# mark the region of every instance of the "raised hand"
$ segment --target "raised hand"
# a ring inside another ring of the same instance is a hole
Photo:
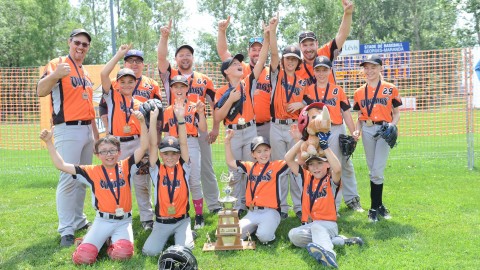
[[[185,103],[183,99],[182,98],[178,98],[175,100],[174,107],[174,113],[178,120],[179,119],[183,119],[185,115]]]
[[[163,26],[160,28],[161,36],[167,38],[169,36],[171,29],[172,25],[172,21],[170,18],[169,23],[167,26]]]
[[[329,146],[328,144],[328,140],[330,136],[331,132],[330,131],[326,133],[322,132],[319,132],[317,135],[317,136],[319,139],[319,145],[322,150],[326,150]]]
[[[297,124],[292,124],[289,131],[290,134],[294,140],[294,141],[298,141],[301,140],[302,136],[302,135],[299,130]]]
[[[342,4],[344,11],[345,14],[352,14],[354,9],[354,4],[349,0],[342,0]]]
[[[70,66],[68,63],[64,63],[61,57],[60,56],[59,61],[55,70],[53,73],[56,78],[61,79],[69,74],[70,74],[71,70]]]
[[[42,140],[46,143],[50,141],[51,141],[52,135],[53,137],[54,125],[51,130],[52,131],[46,130],[48,129],[43,129],[40,134],[39,137]]]
[[[277,12],[276,16],[275,16],[271,18],[269,23],[270,25],[270,30],[274,29],[278,26],[279,20],[279,12]]]
[[[124,55],[132,48],[132,44],[131,43],[129,44],[122,44],[119,48],[117,52],[117,54]]]
[[[198,113],[202,113],[202,115],[205,111],[205,104],[200,100],[199,99],[196,103],[196,110]]]
[[[221,31],[225,32],[226,31],[228,27],[230,22],[230,18],[232,17],[228,16],[226,20],[222,20],[218,22],[218,30]]]
[[[142,123],[144,123],[145,122],[145,118],[143,114],[140,111],[136,110],[130,109],[131,114],[132,114]]]

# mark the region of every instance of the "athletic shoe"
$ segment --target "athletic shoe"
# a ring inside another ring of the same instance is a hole
[[[198,235],[196,232],[197,231],[192,230],[192,234],[193,240],[197,239]]]
[[[346,204],[348,208],[358,212],[364,212],[364,210],[361,206],[360,202],[360,198],[358,197],[354,197],[353,199],[348,202],[346,202]]]
[[[65,235],[61,237],[61,241],[60,246],[65,247],[69,247],[73,245],[74,245],[74,241],[75,241],[74,235]]]
[[[213,210],[209,212],[212,214],[219,214],[217,213],[223,209],[221,208],[215,208],[217,209],[213,209]]]
[[[360,237],[354,237],[350,238],[344,239],[345,243],[345,245],[351,246],[352,245],[356,245],[363,246],[364,242],[363,241]]]
[[[370,222],[374,222],[374,223],[378,221],[377,212],[376,210],[372,209],[370,209],[368,214],[368,218]]]
[[[243,209],[239,209],[237,210],[238,212],[238,218],[240,219],[244,217],[247,213],[247,211]]]
[[[195,230],[200,229],[204,227],[204,219],[203,215],[198,215],[198,213],[195,217],[195,221],[194,228]]]
[[[141,224],[143,228],[145,231],[152,230],[153,228],[153,224],[154,224],[152,220],[148,221],[142,221]]]
[[[381,205],[381,206],[377,208],[377,210],[378,214],[384,218],[385,219],[391,219],[391,216],[388,209],[383,205]]]
[[[288,213],[284,212],[281,212],[281,214],[280,212],[281,220],[283,220],[287,218],[288,218]]]
[[[338,265],[334,254],[330,252],[325,250],[324,248],[319,245],[315,243],[308,243],[306,247],[308,253],[320,263],[325,266],[329,266],[331,267],[338,268]]]
[[[87,222],[85,225],[80,228],[77,229],[77,231],[87,230],[91,227],[92,223],[91,222]]]
[[[302,211],[297,211],[296,213],[296,217],[301,220],[302,218]]]

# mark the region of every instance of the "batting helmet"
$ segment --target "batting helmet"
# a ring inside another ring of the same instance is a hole
[[[195,257],[189,248],[183,246],[177,245],[173,245],[175,246],[171,246],[164,251],[159,258],[158,264],[159,270],[167,269],[170,270],[197,270],[198,268],[197,261]]]
[[[309,123],[308,110],[312,109],[313,108],[323,109],[324,103],[318,102],[314,102],[303,108],[299,115],[298,120],[298,129],[304,138],[308,137],[308,134],[306,134],[306,127],[307,127]]]

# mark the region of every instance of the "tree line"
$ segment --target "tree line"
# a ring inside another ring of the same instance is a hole
[[[212,16],[215,20],[211,26],[212,31],[199,33],[195,38],[196,54],[208,61],[220,61],[215,49],[217,22],[229,15],[235,20],[230,27],[227,34],[230,51],[246,53],[249,37],[261,35],[260,20],[265,21],[280,10],[279,39],[285,44],[298,43],[297,36],[301,30],[309,29],[316,33],[321,44],[335,37],[343,12],[340,0],[197,0],[198,10],[189,10],[182,0],[113,0],[113,10],[117,19],[115,24],[117,44],[133,43],[135,48],[149,52],[155,52],[159,37],[159,29],[172,18],[173,27],[170,43],[172,50],[184,42],[184,36],[190,33],[191,27],[187,23],[188,12],[197,12]],[[104,64],[112,56],[110,18],[110,0],[79,0],[77,5],[72,5],[69,0],[13,0],[0,2],[0,51],[0,67],[15,67],[44,65],[48,60],[68,53],[66,39],[73,28],[84,27],[95,37],[84,64]],[[449,48],[468,47],[480,44],[480,0],[364,0],[355,2],[352,31],[348,39],[359,39],[363,44],[399,41],[408,41],[411,45],[411,50],[425,50]],[[156,53],[147,53],[146,63],[156,63]]]

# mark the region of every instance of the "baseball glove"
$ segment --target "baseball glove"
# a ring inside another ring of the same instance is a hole
[[[398,143],[396,143],[398,135],[398,131],[397,126],[389,123],[384,123],[374,136],[375,137],[381,136],[387,143],[390,147],[391,148],[393,148]]]
[[[343,156],[347,156],[348,157],[347,160],[352,155],[356,148],[357,143],[353,137],[348,135],[342,134],[340,134],[339,137],[339,142],[340,148],[342,152]]]
[[[158,99],[150,99],[140,105],[139,110],[144,116],[145,117],[145,121],[148,127],[150,120],[150,112],[155,110],[155,107],[159,109],[160,113],[159,111],[158,121],[162,121],[163,119],[163,106],[162,102]]]

